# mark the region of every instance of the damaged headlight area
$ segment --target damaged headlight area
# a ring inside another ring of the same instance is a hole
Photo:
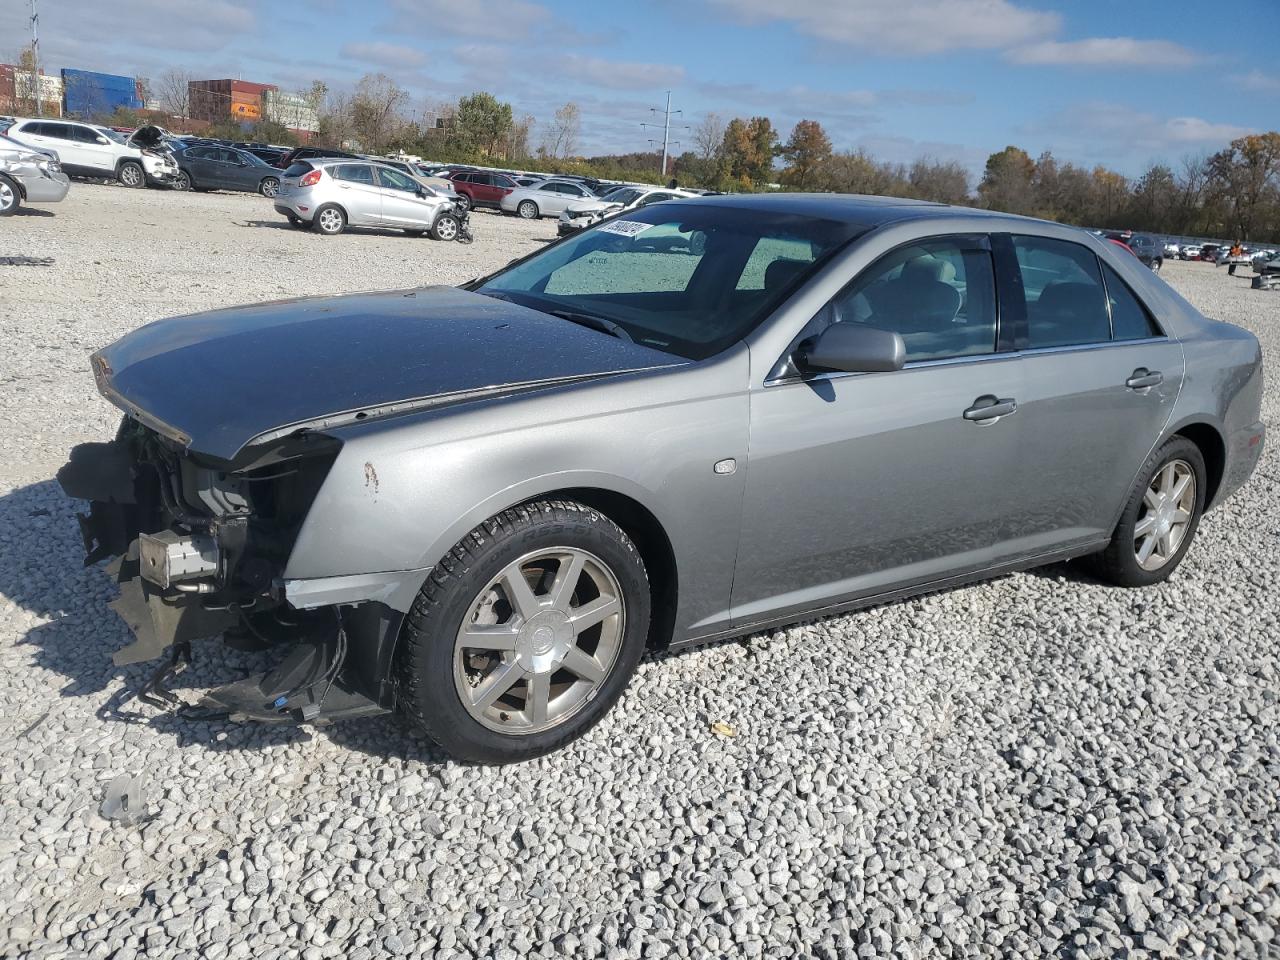
[[[198,706],[202,711],[264,719],[311,719],[381,713],[381,709],[342,675],[347,653],[347,619],[337,607],[298,612],[286,604],[282,576],[294,542],[339,449],[339,441],[317,434],[296,435],[227,463],[203,458],[127,416],[113,442],[77,445],[56,478],[68,496],[89,501],[89,511],[78,516],[88,565],[110,558],[108,570],[120,586],[120,597],[110,605],[134,632],[135,640],[112,656],[117,666],[170,656],[138,697],[161,707],[178,703],[165,685],[182,662],[191,660],[191,641],[222,634],[228,644],[246,650],[293,644],[273,671],[212,690]]]

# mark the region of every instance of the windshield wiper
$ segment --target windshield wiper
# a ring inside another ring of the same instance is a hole
[[[544,311],[557,317],[610,334],[620,339],[634,343],[634,339],[630,333],[619,324],[606,318],[593,314],[557,309],[549,309]]]

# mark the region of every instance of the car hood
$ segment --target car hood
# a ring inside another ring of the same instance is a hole
[[[688,362],[671,355],[508,302],[450,287],[431,287],[405,291],[280,301],[161,320],[142,327],[92,355],[92,365],[101,393],[134,418],[192,450],[231,461],[242,448],[304,429],[317,429],[446,404],[505,395]]]

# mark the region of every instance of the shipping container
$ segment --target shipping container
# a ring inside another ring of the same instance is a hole
[[[255,83],[239,80],[221,79],[215,80],[192,81],[189,85],[192,115],[201,119],[214,122],[230,117],[247,121],[260,119],[263,115],[262,93],[276,89],[272,85]]]
[[[143,106],[137,95],[137,82],[135,78],[73,69],[63,69],[61,73],[63,86],[63,99],[65,115],[88,119],[108,117],[118,109],[138,110]]]

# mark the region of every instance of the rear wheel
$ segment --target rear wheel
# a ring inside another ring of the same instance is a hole
[[[1178,566],[1193,540],[1205,503],[1207,479],[1203,457],[1198,447],[1188,439],[1177,436],[1170,439],[1149,457],[1139,474],[1108,548],[1093,558],[1094,570],[1106,581],[1125,587],[1149,586],[1167,579]]]
[[[460,221],[453,214],[442,214],[436,220],[430,231],[433,239],[444,241],[451,241],[457,239],[460,228]]]
[[[21,205],[21,193],[14,181],[4,176],[0,176],[0,216],[14,215]]]
[[[278,191],[279,185],[279,180],[275,177],[266,177],[261,182],[259,188],[259,193],[263,196],[269,198],[275,197]]]
[[[524,219],[537,219],[539,216],[539,211],[535,202],[531,200],[524,200],[519,203],[517,207],[517,212],[518,216]]]
[[[125,161],[120,166],[117,173],[118,182],[125,187],[134,188],[143,188],[146,184],[145,171],[141,165],[133,161]]]
[[[343,211],[335,205],[326,205],[316,211],[312,222],[314,231],[327,235],[337,235],[342,233],[346,226],[347,220]]]
[[[401,706],[409,718],[452,754],[462,759],[492,763],[516,762],[545,754],[581,736],[609,710],[626,686],[644,649],[648,627],[650,597],[645,569],[635,546],[618,526],[597,511],[572,501],[541,501],[508,510],[481,525],[454,547],[430,574],[406,620],[397,657]]]

